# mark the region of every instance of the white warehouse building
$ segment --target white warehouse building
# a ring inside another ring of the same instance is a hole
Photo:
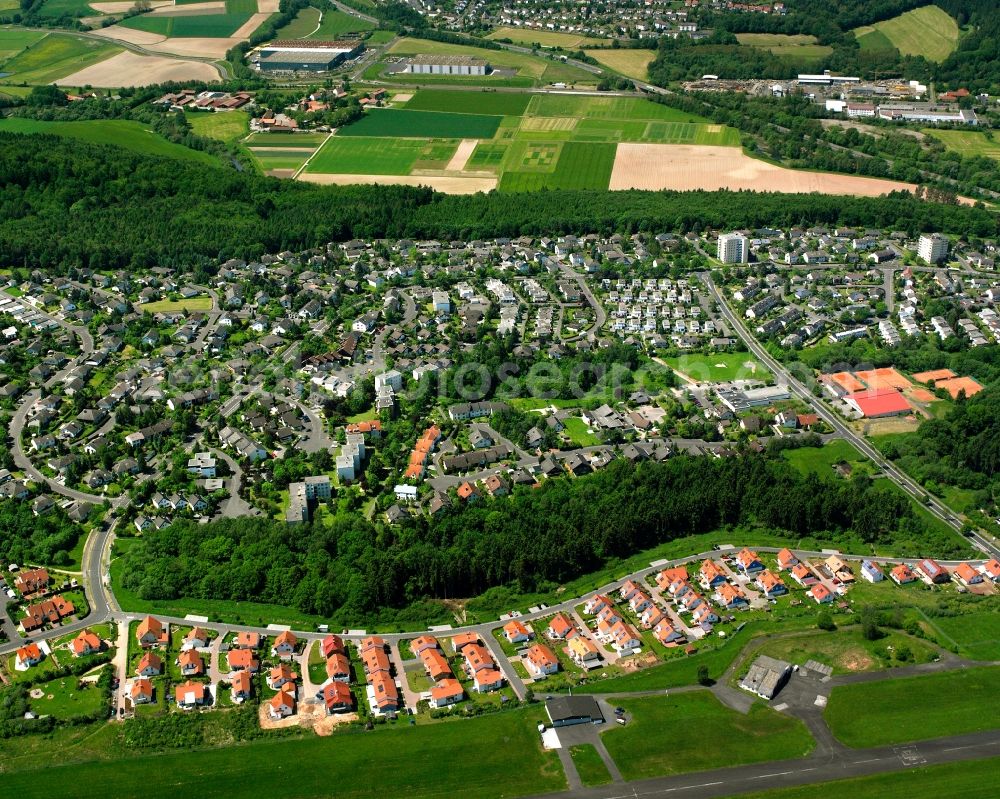
[[[431,55],[416,55],[409,59],[406,71],[415,74],[478,76],[487,75],[491,70],[489,63],[484,59],[475,57],[463,56]]]

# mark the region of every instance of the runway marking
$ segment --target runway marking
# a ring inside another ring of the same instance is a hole
[[[750,779],[763,779],[778,776],[782,776],[795,773],[802,773],[815,770],[815,767],[812,768],[792,770],[760,775],[750,777]]]
[[[856,765],[874,762],[880,762],[883,758],[876,758],[872,759],[858,761],[854,761],[854,765]]]
[[[956,751],[973,748],[978,748],[984,744],[978,743],[964,746],[954,747],[944,749],[941,751]]]

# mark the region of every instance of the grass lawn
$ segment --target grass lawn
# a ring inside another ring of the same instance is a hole
[[[836,477],[837,473],[833,469],[833,465],[844,460],[855,467],[868,461],[851,443],[842,439],[833,439],[821,447],[803,447],[796,449],[784,450],[782,454],[797,470],[804,474],[814,474],[824,477]]]
[[[3,64],[3,72],[11,73],[2,81],[33,84],[44,84],[53,82],[121,52],[121,48],[107,42],[83,38],[67,34],[52,33],[47,35]]]
[[[570,747],[570,755],[579,776],[584,785],[590,787],[607,784],[612,781],[611,775],[596,749],[592,744],[584,744]]]
[[[992,784],[1000,767],[1000,758],[988,759],[914,768],[871,776],[759,792],[739,794],[739,799],[815,799],[819,797],[849,796],[853,799],[938,799],[945,796],[975,795],[981,792],[984,785]]]
[[[39,41],[47,34],[43,32],[31,31],[15,28],[0,29],[0,65],[26,48]],[[0,2],[0,11],[3,7],[2,2]]]
[[[829,46],[818,45],[815,36],[803,34],[787,35],[778,34],[740,33],[736,36],[741,45],[767,50],[773,55],[784,58],[792,58],[806,60],[813,60],[824,57],[833,51]]]
[[[923,129],[925,134],[935,137],[945,144],[946,148],[957,152],[966,157],[979,156],[1000,160],[1000,143],[992,132],[977,132],[949,130]]]
[[[654,60],[655,54],[654,50],[621,48],[619,49],[595,49],[585,51],[587,55],[593,58],[606,67],[625,76],[642,80],[648,80],[648,65]]]
[[[513,27],[499,27],[488,35],[487,39],[508,39],[514,43],[529,47],[536,45],[547,48],[563,48],[576,50],[584,47],[604,44],[606,40],[573,33],[567,33],[551,31],[542,31],[531,29],[524,29]]]
[[[350,424],[358,423],[364,421],[371,421],[376,419],[379,417],[373,408],[364,412],[348,417],[346,421]]]
[[[1000,660],[1000,612],[966,612],[953,616],[930,616],[930,624],[959,645],[960,649],[970,657],[980,660]]]
[[[530,100],[530,95],[522,93],[476,92],[426,89],[418,91],[405,105],[406,110],[414,110],[448,112],[458,112],[466,114],[478,114],[519,116],[524,113]]]
[[[768,641],[756,650],[751,658],[761,653],[801,665],[810,659],[832,666],[835,674],[877,670],[883,668],[931,662],[939,654],[933,646],[921,640],[896,631],[886,630],[886,636],[876,641],[868,641],[862,636],[860,628],[854,627],[828,632],[817,630],[801,635],[795,635]],[[906,646],[913,656],[905,661],[900,661],[894,654]]]
[[[62,721],[91,715],[101,709],[101,692],[94,683],[86,683],[83,689],[78,688],[79,680],[75,677],[63,677],[35,686],[46,694],[41,699],[30,699],[31,710],[38,715],[51,715]]]
[[[501,116],[489,116],[481,114],[467,114],[397,109],[373,109],[358,121],[342,129],[337,135],[345,137],[360,137],[451,138],[460,139],[464,138],[489,139],[495,135],[501,121]]]
[[[245,136],[248,131],[249,114],[243,111],[235,110],[234,111],[210,113],[200,112],[187,113],[186,118],[191,125],[194,133],[198,135],[223,141],[230,142]]]
[[[334,40],[340,38],[349,33],[360,33],[374,29],[375,24],[338,10],[328,10],[323,13],[318,30],[309,34],[308,38],[328,40]],[[281,38],[288,38],[286,35]]]
[[[616,726],[603,734],[603,741],[627,781],[767,761],[805,757],[815,744],[802,722],[773,711],[760,702],[755,703],[747,715],[726,708],[708,691],[673,695],[616,700],[627,712],[628,723],[622,727]],[[692,735],[682,734],[684,729],[696,732]],[[668,729],[676,731],[666,739]],[[714,746],[708,742],[726,742]]]
[[[419,164],[428,166],[445,164],[457,147],[456,141],[362,137],[347,137],[341,134],[330,138],[314,157],[307,170],[314,173],[406,175]]]
[[[307,6],[298,13],[290,23],[278,29],[275,34],[276,39],[298,39],[307,37],[317,29],[320,19],[320,11],[312,6]]]
[[[0,131],[32,134],[38,133],[62,136],[96,144],[108,144],[118,146],[139,153],[187,160],[207,164],[217,165],[218,161],[210,154],[170,142],[144,127],[141,123],[129,120],[96,120],[61,122],[50,122],[12,117],[0,120]]]
[[[331,796],[331,775],[350,775],[350,779],[338,780],[336,795],[345,799],[369,797],[376,784],[383,793],[418,799],[454,794],[489,799],[564,790],[565,781],[556,753],[542,751],[535,726],[544,716],[539,709],[500,713],[478,719],[341,734],[333,740],[311,736],[296,740],[264,740],[245,746],[170,753],[150,758],[133,758],[68,767],[46,764],[44,768],[0,777],[3,794],[26,798],[62,796],[71,781],[76,799],[141,794],[149,799],[177,797],[178,793],[193,792],[204,799],[233,796],[233,784],[245,782],[248,763],[270,763],[275,767],[254,770],[254,795],[280,795],[288,799]],[[171,777],[167,780],[150,780],[150,768]],[[391,762],[407,764],[405,768],[390,768],[386,757],[391,753]],[[309,763],[308,769],[295,765]]]
[[[993,705],[1000,686],[1000,666],[953,671],[891,680],[836,687],[831,693],[825,712],[825,717],[834,735],[847,746],[861,748],[915,741],[997,728],[997,718],[984,710]]]
[[[960,32],[956,21],[938,6],[928,5],[904,13],[894,18],[855,30],[855,35],[861,44],[863,38],[873,30],[878,31],[903,55],[922,56],[931,61],[941,62],[956,48]],[[881,42],[872,42],[866,49],[875,49],[871,44],[881,45]]]
[[[727,382],[739,379],[744,380],[755,380],[766,382],[771,376],[769,371],[759,364],[750,353],[732,353],[690,354],[663,359],[667,366],[697,382]]]
[[[250,19],[251,13],[243,12],[185,16],[166,16],[146,14],[136,16],[123,20],[120,24],[125,27],[175,38],[224,38],[230,36]]]
[[[173,301],[171,300],[162,300],[145,304],[139,306],[140,310],[152,313],[183,311],[207,311],[212,309],[212,299],[208,296],[200,296],[193,298]]]
[[[569,417],[564,422],[565,432],[577,447],[594,446],[600,444],[601,440],[595,435],[587,430],[587,426],[583,419],[578,417]]]

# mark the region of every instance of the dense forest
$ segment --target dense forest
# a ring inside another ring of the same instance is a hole
[[[493,193],[465,197],[440,195],[426,188],[378,186],[324,187],[262,177],[244,172],[139,155],[116,148],[36,135],[0,134],[0,173],[6,178],[0,189],[0,259],[10,265],[65,269],[72,266],[103,268],[133,265],[198,266],[220,258],[257,256],[286,249],[301,249],[349,238],[402,237],[452,239],[594,231],[599,233],[745,227],[838,224],[891,228],[912,232],[935,230],[980,237],[997,235],[997,218],[987,210],[923,202],[907,194],[870,198],[718,192],[655,192],[545,191],[520,195]]]
[[[548,480],[539,489],[520,489],[510,496],[410,521],[400,528],[377,528],[358,513],[338,513],[330,526],[321,523],[290,530],[283,523],[253,518],[217,521],[207,526],[185,521],[143,536],[124,554],[123,584],[144,599],[207,598],[277,603],[344,621],[372,618],[379,609],[400,609],[426,598],[469,597],[495,586],[512,586],[521,591],[541,590],[595,569],[611,559],[623,557],[673,539],[726,526],[758,524],[796,536],[835,535],[850,530],[865,542],[891,542],[904,551],[952,553],[959,539],[935,539],[901,493],[875,486],[865,478],[842,481],[802,475],[779,457],[752,455],[723,459],[679,457],[663,463],[615,462],[600,472],[581,478]]]
[[[33,516],[30,502],[18,502],[8,501],[0,503],[0,563],[44,563],[59,566],[71,564],[69,553],[74,547],[84,529],[68,518],[59,507],[40,517]]]

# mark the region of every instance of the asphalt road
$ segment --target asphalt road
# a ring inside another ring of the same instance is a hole
[[[708,799],[752,791],[777,789],[903,770],[919,766],[942,764],[1000,755],[1000,730],[989,732],[947,737],[914,744],[854,750],[844,750],[836,754],[706,771],[677,776],[613,784],[597,788],[586,788],[545,795],[546,799],[635,799],[639,797],[658,797]],[[831,796],[817,785],[816,797]]]

